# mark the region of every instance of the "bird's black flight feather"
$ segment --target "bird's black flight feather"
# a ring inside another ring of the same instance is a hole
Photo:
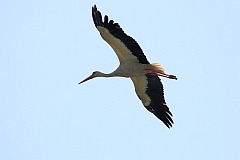
[[[109,30],[110,33],[116,38],[121,40],[132,53],[132,54],[138,58],[139,62],[140,63],[145,64],[149,64],[148,60],[147,59],[142,50],[136,41],[131,37],[124,33],[124,32],[117,22],[115,24],[113,20],[107,21],[109,20],[107,14],[104,18],[104,23],[102,20],[102,16],[100,11],[98,11],[96,6],[95,4],[92,8],[92,15],[95,26],[101,26]]]

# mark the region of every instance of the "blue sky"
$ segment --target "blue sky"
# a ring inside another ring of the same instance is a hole
[[[1,75],[0,106],[0,159],[15,160],[66,160],[85,159],[92,160],[99,159],[110,160],[135,159],[170,160],[174,159],[195,160],[234,160],[240,158],[240,120],[239,116],[240,92],[239,56],[240,50],[240,0],[203,0],[199,1],[179,0],[128,1],[118,1],[38,0],[0,1],[0,71]],[[100,70],[104,72],[112,72],[118,65],[118,60],[111,48],[102,40],[94,26],[91,17],[91,6],[97,4],[99,10],[120,24],[125,32],[136,39],[151,62],[161,62],[168,73],[176,74],[180,80],[175,81],[161,78],[165,89],[165,98],[174,116],[174,126],[170,130],[166,127],[153,115],[146,110],[135,94],[131,80],[124,78],[100,78],[92,80],[81,85],[76,84],[96,70]]]

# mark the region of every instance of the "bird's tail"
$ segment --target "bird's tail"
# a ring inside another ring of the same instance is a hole
[[[152,69],[157,73],[164,74],[165,74],[165,71],[163,67],[160,63],[153,63],[151,64],[150,64]]]
[[[147,74],[152,75],[165,77],[170,79],[174,79],[177,80],[177,77],[175,75],[167,74],[166,74],[162,65],[158,63],[154,63],[150,64],[150,69],[146,69],[151,72]]]

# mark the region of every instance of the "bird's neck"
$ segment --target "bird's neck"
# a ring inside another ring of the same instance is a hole
[[[107,73],[99,72],[96,77],[113,77],[116,76],[112,73]]]

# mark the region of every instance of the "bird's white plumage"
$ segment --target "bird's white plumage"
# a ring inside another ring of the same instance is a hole
[[[134,77],[130,77],[133,82],[135,89],[136,94],[138,95],[144,105],[144,106],[148,106],[151,102],[151,101],[150,97],[146,94],[146,90],[148,82],[146,76],[144,75],[140,76]]]
[[[135,89],[135,91],[139,98],[142,102],[146,109],[154,114],[158,118],[168,127],[172,127],[173,122],[172,117],[171,119],[172,114],[166,104],[164,97],[163,87],[161,82],[158,76],[166,77],[172,79],[177,79],[176,76],[166,74],[161,64],[156,63],[150,64],[140,47],[134,39],[126,34],[124,32],[120,26],[112,20],[108,21],[108,16],[104,15],[104,21],[102,20],[102,16],[100,11],[98,11],[95,4],[92,8],[92,13],[93,21],[102,38],[112,47],[118,58],[120,62],[119,67],[113,72],[108,74],[97,71],[93,72],[94,73],[79,83],[81,84],[86,81],[96,77],[130,77],[133,82]]]

